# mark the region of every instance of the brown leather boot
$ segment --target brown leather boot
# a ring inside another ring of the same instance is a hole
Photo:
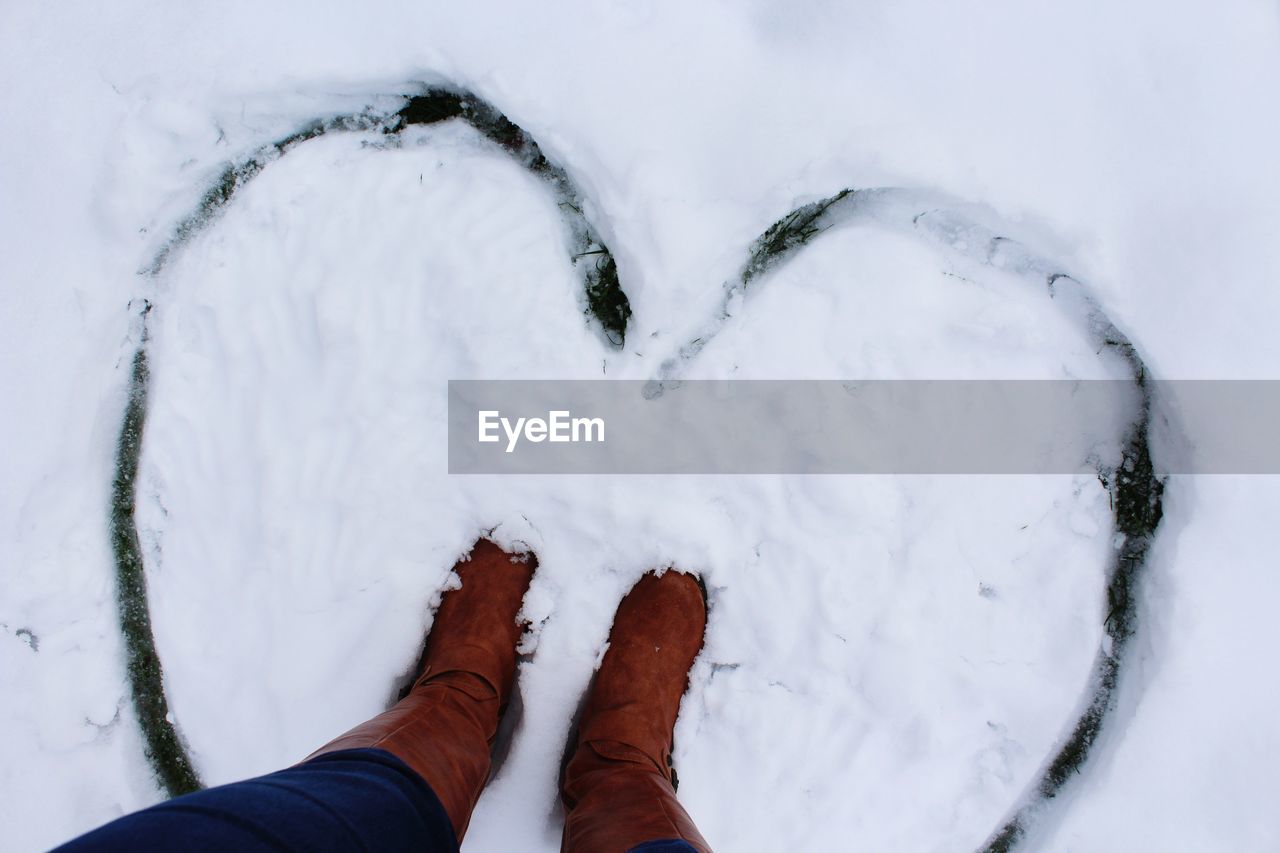
[[[646,574],[620,603],[611,631],[607,651],[590,691],[582,718],[575,750],[563,773],[562,797],[567,814],[561,851],[572,853],[622,853],[645,841],[682,839],[701,852],[711,850],[688,815],[676,800],[670,756],[673,743],[673,728],[690,669],[702,645],[706,622],[706,601],[700,583],[691,576],[669,570],[661,576]]]
[[[421,673],[408,694],[389,710],[347,732],[307,758],[343,749],[378,748],[392,752],[426,780],[446,810],[460,844],[489,773],[492,742],[513,687],[517,644],[523,628],[515,622],[536,565],[536,558],[513,557],[488,540],[479,540],[468,558],[453,567],[463,585],[445,593],[427,640]]]

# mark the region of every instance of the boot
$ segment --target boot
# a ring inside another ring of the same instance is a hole
[[[406,696],[389,710],[349,731],[307,758],[345,749],[378,748],[391,752],[423,777],[441,802],[461,844],[473,808],[489,776],[492,743],[513,687],[517,644],[523,628],[515,621],[536,565],[536,558],[513,557],[488,540],[479,540],[467,560],[460,561],[454,568],[463,585],[444,594],[426,643],[421,673]]]
[[[702,645],[706,622],[706,601],[700,582],[690,576],[669,570],[661,576],[646,574],[620,603],[611,631],[607,651],[588,695],[574,751],[564,771],[561,787],[566,819],[561,853],[622,853],[646,841],[681,839],[703,853],[711,850],[675,796],[675,780],[670,758],[673,744],[673,730],[681,699],[687,688],[689,670]]]

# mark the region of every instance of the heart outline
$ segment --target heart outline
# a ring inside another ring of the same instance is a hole
[[[1016,846],[1045,807],[1084,764],[1108,715],[1115,707],[1125,651],[1138,626],[1138,583],[1162,516],[1163,482],[1150,455],[1153,401],[1148,372],[1134,345],[1110,320],[1082,281],[991,231],[966,244],[984,249],[984,264],[1014,248],[1023,271],[1042,275],[1052,297],[1067,295],[1100,349],[1112,349],[1124,359],[1140,392],[1138,408],[1124,438],[1121,465],[1098,474],[1113,497],[1114,531],[1121,544],[1106,571],[1107,605],[1103,640],[1091,671],[1092,690],[1070,730],[1006,818],[980,849],[1003,852]],[[422,84],[414,94],[400,94],[404,106],[393,114],[373,110],[319,119],[225,167],[202,195],[195,209],[175,225],[170,236],[139,274],[154,280],[182,248],[211,223],[253,177],[300,144],[332,132],[380,132],[397,144],[403,129],[457,119],[466,122],[549,186],[570,232],[571,262],[582,269],[584,314],[591,317],[605,345],[621,349],[631,313],[612,253],[583,214],[583,199],[564,168],[548,160],[535,140],[488,102],[454,85]],[[147,761],[170,797],[202,787],[168,707],[151,625],[143,557],[135,517],[137,471],[145,428],[149,382],[147,321],[152,303],[143,298],[136,320],[137,347],[132,362],[125,411],[117,442],[110,515],[119,623],[125,642],[131,699],[142,730]],[[910,210],[926,207],[909,218],[913,232],[925,221],[927,235],[937,239],[958,229],[977,234],[981,227],[948,209],[956,204],[945,197],[890,187],[841,190],[830,197],[798,207],[777,221],[750,245],[748,259],[736,281],[726,283],[723,307],[708,327],[663,364],[654,382],[678,381],[679,372],[732,317],[732,301],[823,232],[852,219],[876,202]]]

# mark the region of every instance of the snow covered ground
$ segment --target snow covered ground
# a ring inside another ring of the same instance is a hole
[[[427,8],[397,2],[360,7],[130,4],[0,8],[6,96],[0,190],[5,455],[0,472],[0,666],[0,847],[36,850],[159,798],[128,694],[107,521],[116,442],[146,299],[152,379],[137,514],[171,713],[206,784],[285,765],[384,706],[413,661],[449,567],[481,532],[538,552],[541,567],[525,609],[539,629],[519,676],[523,713],[510,750],[473,819],[467,850],[557,850],[559,827],[554,782],[569,725],[620,596],[645,569],[672,564],[704,573],[712,592],[710,633],[676,735],[682,800],[719,850],[975,849],[1004,821],[1074,721],[1103,632],[1105,567],[1113,543],[1108,495],[1093,475],[1041,477],[449,477],[445,472],[445,380],[463,378],[649,378],[716,314],[752,240],[787,210],[847,187],[908,186],[978,203],[1086,280],[1159,378],[1270,378],[1278,375],[1280,168],[1271,153],[1280,123],[1280,17],[1274,4],[1127,4],[828,3]],[[1280,688],[1266,655],[1280,640],[1274,617],[1277,485],[1273,477],[1173,477],[1119,701],[1091,760],[1035,826],[1026,846],[1054,850],[1268,850],[1280,844],[1271,766],[1280,742]],[[1080,328],[1028,280],[877,225],[834,229],[749,293],[685,373],[704,378],[1047,378],[1114,375]],[[624,349],[612,350],[584,320],[560,212],[543,186],[474,131],[454,122],[406,132],[395,147],[373,132],[324,135],[267,166],[154,277],[139,274],[225,165],[313,119],[361,109],[437,76],[471,88],[526,129],[569,171],[615,256],[634,313]]]

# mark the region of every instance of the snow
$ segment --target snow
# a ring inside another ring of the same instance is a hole
[[[978,847],[1015,805],[1075,716],[1102,634],[1104,567],[1113,543],[1107,494],[1090,472],[1058,477],[449,477],[445,472],[445,380],[463,378],[649,378],[716,314],[752,240],[788,209],[847,187],[910,186],[984,204],[1026,242],[1081,274],[1160,378],[1272,378],[1280,367],[1272,283],[1280,264],[1275,92],[1280,63],[1275,5],[1241,1],[1211,10],[1192,4],[838,4],[490,6],[185,6],[139,2],[3,7],[1,63],[10,85],[0,161],[4,386],[0,624],[0,833],[14,849],[40,849],[158,798],[128,697],[106,522],[113,460],[142,299],[151,300],[152,401],[140,473],[138,519],[171,712],[208,784],[287,765],[384,706],[412,664],[450,566],[480,533],[538,552],[540,568],[524,610],[539,628],[519,675],[522,711],[510,752],[477,808],[467,850],[557,849],[555,778],[569,726],[621,595],[643,571],[668,564],[703,573],[711,589],[711,626],[676,733],[681,799],[719,850]],[[1272,849],[1279,841],[1270,758],[1280,744],[1280,693],[1266,654],[1276,647],[1272,477],[1174,477],[1144,590],[1143,623],[1119,706],[1084,773],[1045,814],[1028,846],[1053,850]],[[692,378],[1024,378],[1114,375],[1069,315],[1028,278],[872,222],[836,228],[750,290],[685,371]],[[436,74],[476,90],[532,134],[574,176],[615,256],[635,314],[624,350],[610,351],[582,319],[563,223],[544,187],[472,131],[450,123],[408,133],[396,148],[375,134],[336,134],[305,143],[266,169],[154,279],[138,274],[223,165],[311,119],[362,108]]]

